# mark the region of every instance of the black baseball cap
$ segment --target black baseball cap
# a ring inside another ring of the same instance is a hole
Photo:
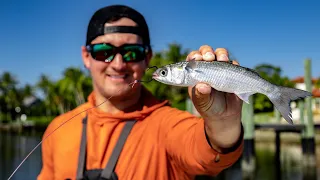
[[[107,6],[97,10],[92,16],[88,25],[86,41],[86,45],[88,45],[98,36],[109,33],[132,33],[138,35],[142,38],[144,44],[150,46],[150,42],[149,31],[148,26],[144,17],[141,13],[134,9],[130,7],[123,5],[110,5],[112,6]],[[124,17],[129,18],[135,22],[138,26],[111,26],[105,27],[106,23],[113,20],[122,18]]]

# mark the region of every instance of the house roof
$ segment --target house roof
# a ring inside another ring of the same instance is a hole
[[[35,96],[28,96],[30,97],[25,97],[27,98],[23,99],[23,105],[27,107],[29,107],[37,103],[41,102],[41,100]]]
[[[304,83],[304,77],[303,76],[299,76],[291,80],[294,82],[297,83]],[[312,78],[312,84],[315,84],[316,83],[318,79],[316,78]]]
[[[320,89],[318,88],[314,88],[312,92],[314,98],[315,97],[320,97]]]
[[[292,82],[297,83],[304,83],[304,78],[303,76],[299,76],[291,80]],[[320,97],[320,88],[314,88],[312,91],[313,97]],[[320,81],[320,79],[314,78],[312,78],[312,84],[315,84],[319,79]]]

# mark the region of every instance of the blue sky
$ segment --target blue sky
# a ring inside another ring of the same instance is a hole
[[[320,78],[320,21],[319,2],[313,1],[226,1],[173,1],[165,0],[157,1],[137,0],[133,1],[117,0],[64,1],[60,0],[50,1],[31,0],[27,1],[21,0],[14,1],[2,1],[0,9],[0,20],[1,24],[0,33],[0,74],[4,71],[10,71],[17,77],[22,84],[27,83],[34,84],[42,73],[48,74],[54,79],[59,78],[63,70],[69,66],[83,67],[79,48],[85,43],[86,28],[91,15],[100,7],[112,4],[125,4],[133,7],[144,15],[149,25],[152,45],[155,51],[166,49],[169,43],[176,42],[182,44],[184,48],[197,49],[204,44],[210,44],[213,48],[226,47],[237,59],[241,65],[251,68],[261,63],[269,63],[281,67],[284,75],[293,78],[304,74],[303,63],[304,58],[312,58],[312,75]]]

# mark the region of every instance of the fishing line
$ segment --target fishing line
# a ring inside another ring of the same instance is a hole
[[[101,105],[112,98],[114,96],[110,96],[110,97],[98,105],[94,106],[83,111],[75,115],[66,121],[62,123],[56,128],[40,141],[30,152],[22,161],[9,177],[8,180],[10,180],[12,177],[20,167],[26,160],[42,143],[45,140],[52,134],[62,126],[71,120],[75,117],[82,113],[91,109],[99,107]],[[130,85],[132,89],[136,83],[141,82],[148,82],[152,81],[152,79],[148,81],[136,80],[129,84],[129,87]]]
[[[144,82],[148,83],[152,81],[153,80],[154,80],[152,77],[148,80],[143,81],[145,80],[134,80],[137,82]],[[151,66],[153,67],[149,67],[146,69],[146,73],[149,69],[153,68],[158,69],[158,67],[156,66]]]

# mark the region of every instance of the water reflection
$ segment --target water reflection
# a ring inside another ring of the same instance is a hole
[[[256,157],[256,170],[249,179],[270,180],[270,179],[277,180],[316,180],[317,174],[316,174],[320,169],[316,169],[316,167],[312,168],[310,167],[304,168],[303,164],[303,160],[301,146],[298,144],[281,144],[280,164],[276,162],[275,153],[275,148],[273,143],[257,143],[255,147]],[[317,151],[320,150],[318,146]]]
[[[302,165],[302,156],[300,144],[293,144],[281,145],[281,178],[277,177],[277,172],[274,153],[275,149],[274,144],[256,143],[256,170],[251,175],[250,180],[256,179],[261,180],[274,180],[278,179],[285,180],[312,180],[316,177],[314,173],[318,173],[317,178],[320,174],[320,168],[315,169],[307,168],[304,169]],[[30,151],[40,142],[42,134],[30,134],[30,133],[19,135],[14,133],[0,132],[0,179],[7,179],[13,171]],[[19,169],[12,179],[14,180],[27,179],[35,179],[39,173],[41,168],[41,147],[39,147],[25,162]],[[232,180],[237,179],[241,179],[241,172],[236,168],[229,170],[215,178],[210,178],[217,180],[228,179]],[[320,152],[320,148],[318,145],[317,154]],[[240,163],[235,165],[235,167],[240,167]],[[319,163],[319,157],[317,161]]]
[[[19,135],[15,133],[4,132],[0,132],[0,179],[7,179],[14,170],[26,156],[41,140],[41,134],[35,134],[27,133]],[[36,179],[36,178],[40,171],[42,163],[41,158],[41,148],[37,148],[34,152],[23,164],[12,178],[12,180],[31,179]]]

